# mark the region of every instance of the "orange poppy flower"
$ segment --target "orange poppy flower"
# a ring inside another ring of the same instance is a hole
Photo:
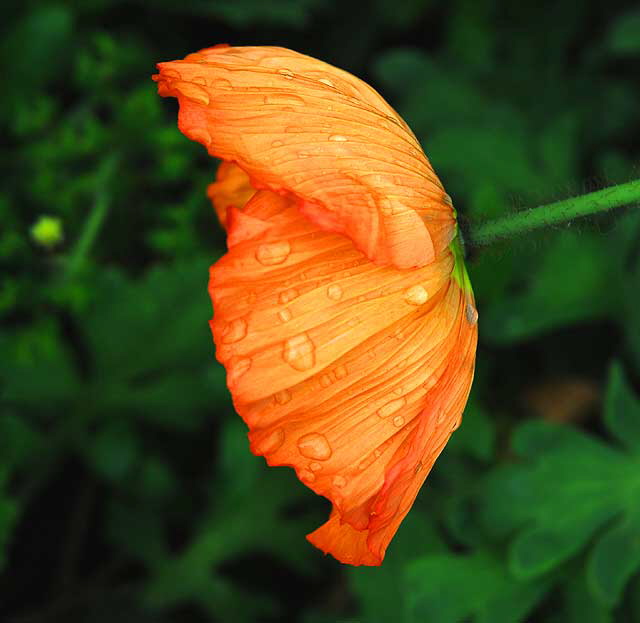
[[[265,457],[269,465],[290,465],[304,484],[333,503],[330,520],[307,537],[313,544],[346,564],[379,565],[391,540],[440,452],[459,423],[472,382],[477,338],[477,312],[460,251],[453,205],[409,128],[377,92],[356,77],[322,62],[283,48],[215,46],[177,61],[158,64],[158,93],[179,98],[179,129],[224,162],[208,192],[228,236],[229,252],[212,267],[209,288],[215,311],[211,324],[218,359],[224,364],[235,407],[248,425],[252,452]]]

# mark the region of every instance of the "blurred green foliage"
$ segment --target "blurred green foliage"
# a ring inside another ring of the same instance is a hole
[[[203,192],[216,168],[200,148],[177,132],[174,102],[158,99],[150,75],[155,64],[218,42],[285,45],[324,59],[367,78],[396,106],[416,132],[455,203],[464,224],[638,176],[640,13],[626,0],[577,5],[570,0],[551,2],[376,0],[367,9],[335,0],[201,0],[138,2],[112,0],[28,1],[4,6],[0,47],[0,129],[3,135],[0,246],[0,618],[4,621],[174,622],[229,621],[500,623],[527,621],[594,623],[640,621],[640,217],[636,208],[503,244],[468,258],[481,316],[477,378],[463,425],[454,436],[379,568],[346,568],[315,551],[303,538],[326,518],[327,507],[287,470],[270,469],[249,453],[242,423],[234,414],[208,330],[207,267],[224,252],[224,242]],[[602,399],[567,405],[558,423],[547,383],[577,377]],[[547,410],[528,398],[533,390],[546,399]]]

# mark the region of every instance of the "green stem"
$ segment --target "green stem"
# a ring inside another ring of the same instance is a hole
[[[485,222],[471,228],[467,235],[467,241],[472,246],[482,246],[490,244],[498,240],[518,236],[542,228],[568,222],[578,218],[601,212],[640,201],[640,179],[568,199],[529,209]]]
[[[96,238],[106,217],[110,203],[109,184],[112,180],[117,161],[117,156],[111,156],[106,159],[99,168],[97,175],[97,189],[94,203],[88,216],[81,234],[69,256],[66,268],[65,277],[70,278],[77,274],[84,263],[88,253]]]

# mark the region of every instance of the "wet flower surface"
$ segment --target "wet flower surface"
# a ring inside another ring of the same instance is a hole
[[[251,450],[272,465],[292,466],[302,482],[334,504],[329,521],[307,537],[313,544],[346,564],[378,565],[432,466],[460,421],[472,382],[477,338],[477,311],[463,262],[452,204],[409,127],[375,91],[354,76],[312,58],[282,48],[218,46],[189,55],[183,60],[159,64],[159,94],[180,99],[179,128],[224,161],[208,191],[228,236],[228,253],[212,267],[209,289],[214,307],[212,326],[218,359],[224,364],[235,407],[250,428]]]

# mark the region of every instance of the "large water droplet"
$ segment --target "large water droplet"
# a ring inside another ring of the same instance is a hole
[[[343,291],[341,287],[337,284],[333,284],[328,287],[327,292],[327,296],[331,299],[337,301],[341,299],[343,295]]]
[[[406,404],[406,400],[403,396],[402,398],[395,399],[389,402],[382,407],[377,411],[378,416],[382,418],[386,418],[400,409]]]
[[[276,451],[283,445],[285,437],[284,430],[280,427],[278,427],[265,437],[255,444],[254,449],[257,454],[265,455]]]
[[[405,422],[405,420],[403,416],[399,415],[393,418],[393,422],[394,426],[398,427],[398,428],[403,426]]]
[[[226,324],[222,332],[222,342],[226,344],[234,343],[244,338],[247,333],[247,322],[242,318],[237,318]]]
[[[287,290],[280,293],[279,298],[279,304],[286,304],[299,296],[298,290],[292,288]]]
[[[319,433],[309,433],[299,438],[298,443],[298,448],[301,455],[307,458],[315,460],[326,460],[330,458],[332,454],[332,450],[326,437]]]
[[[405,291],[404,298],[409,304],[418,306],[424,304],[428,299],[428,294],[425,288],[420,285],[413,286]]]
[[[348,140],[345,136],[335,134],[337,135],[330,135],[329,137],[329,141],[338,142],[345,142]]]
[[[284,389],[276,393],[274,396],[275,399],[278,404],[283,405],[287,403],[291,400],[291,394],[288,390]]]
[[[290,310],[288,308],[284,308],[278,312],[279,319],[283,322],[287,322],[292,318],[292,314]]]
[[[284,345],[283,358],[290,366],[296,370],[301,371],[308,370],[314,366],[315,362],[315,348],[312,341],[307,334],[301,334],[288,339]]]
[[[338,488],[342,488],[347,485],[347,479],[340,475],[336,475],[333,479],[333,485]]]
[[[317,472],[321,470],[322,469],[322,465],[320,463],[316,462],[311,462],[309,465],[309,469],[314,472]]]
[[[255,255],[256,259],[262,264],[266,266],[278,265],[284,263],[292,250],[288,241],[276,241],[262,244],[257,249]]]

